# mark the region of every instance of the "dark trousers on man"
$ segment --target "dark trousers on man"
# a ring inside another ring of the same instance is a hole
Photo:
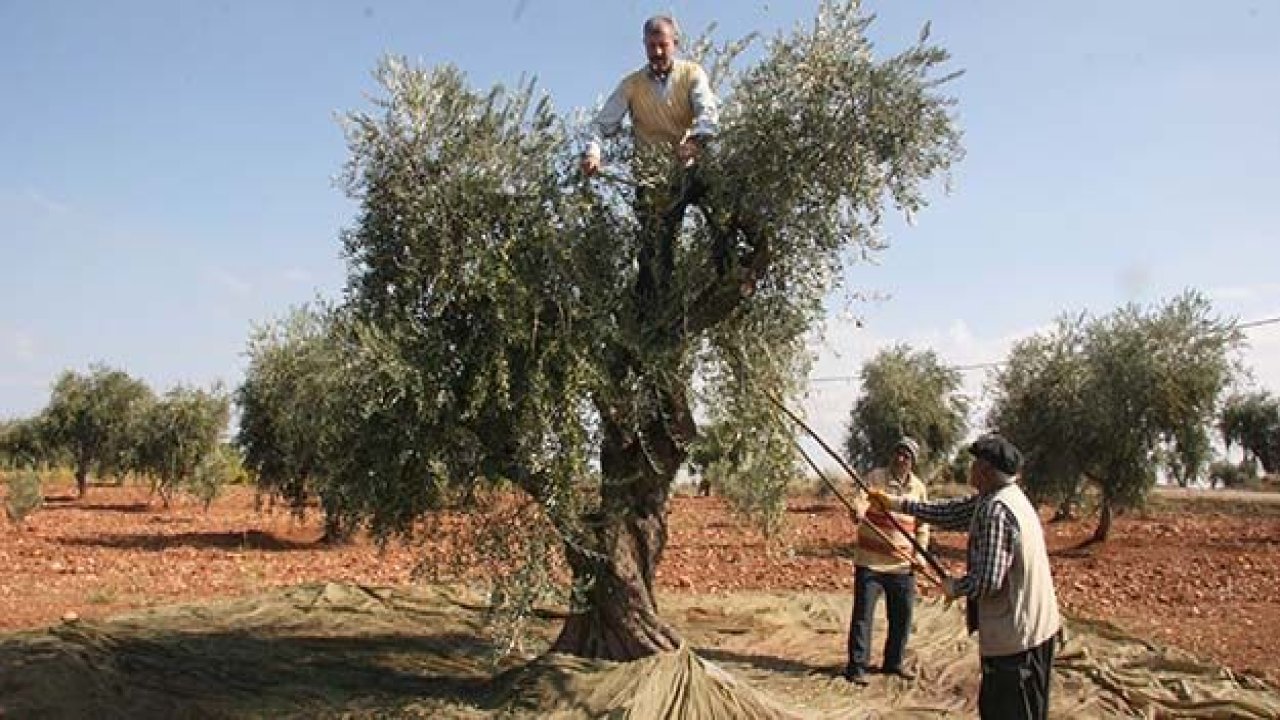
[[[637,291],[643,313],[653,306],[668,303],[675,266],[675,251],[688,206],[698,206],[707,222],[713,239],[712,260],[717,273],[723,274],[730,263],[728,239],[706,204],[710,190],[698,166],[680,169],[668,187],[656,189],[642,187],[636,190],[635,210],[641,222],[640,243],[638,257]]]
[[[1055,635],[1037,647],[1010,655],[981,658],[982,676],[979,698],[979,714],[985,720],[1044,720],[1048,715],[1051,668],[1059,636]]]
[[[881,573],[858,565],[855,569],[854,592],[854,604],[848,641],[849,664],[847,672],[858,673],[865,672],[868,667],[872,634],[872,623],[877,603],[881,595],[885,597],[887,609],[888,632],[884,647],[883,671],[891,673],[901,669],[910,632],[916,593],[915,576],[911,573]]]

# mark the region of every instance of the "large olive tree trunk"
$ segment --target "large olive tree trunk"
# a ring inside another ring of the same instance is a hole
[[[649,364],[684,355],[693,339],[725,319],[751,294],[769,262],[768,246],[739,207],[726,225],[714,227],[706,258],[715,269],[715,277],[685,298],[673,285],[675,249],[681,213],[692,198],[681,196],[672,215],[647,228],[638,257],[639,269],[632,295],[632,315],[646,344],[647,359],[636,357],[631,349],[618,348],[610,374],[616,388],[638,387],[631,379],[644,376],[635,396],[613,400],[595,399],[603,433],[601,452],[602,485],[600,511],[588,519],[589,533],[581,546],[565,545],[576,588],[583,589],[552,650],[581,656],[627,661],[678,648],[682,641],[677,632],[660,618],[654,595],[655,574],[668,538],[667,511],[670,487],[697,432],[688,396],[674,368],[656,372]],[[742,254],[730,257],[731,237],[741,238]],[[635,407],[646,407],[641,418],[634,417]]]
[[[658,514],[645,517],[631,516],[601,525],[598,535],[603,557],[590,558],[574,548],[569,551],[576,582],[589,584],[576,611],[566,621],[551,650],[580,656],[622,661],[634,660],[660,652],[678,649],[681,642],[678,633],[660,617],[654,595],[653,577],[667,533],[665,516]]]
[[[668,538],[667,507],[671,483],[686,455],[684,448],[696,429],[686,399],[679,392],[667,392],[661,405],[637,432],[629,431],[604,408],[604,435],[601,457],[603,482],[601,510],[589,518],[590,533],[581,546],[569,545],[565,548],[580,595],[552,650],[579,656],[627,661],[678,648],[682,641],[677,631],[660,618],[654,592],[655,574]]]

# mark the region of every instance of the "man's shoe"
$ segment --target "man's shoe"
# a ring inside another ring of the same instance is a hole
[[[905,668],[900,667],[898,668],[888,668],[883,670],[882,672],[887,675],[894,675],[905,680],[910,681],[916,679],[916,673]]]
[[[864,687],[870,684],[864,669],[853,667],[847,667],[842,674],[845,680],[857,686]]]

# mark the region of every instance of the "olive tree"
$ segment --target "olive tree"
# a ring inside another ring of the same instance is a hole
[[[727,396],[725,401],[713,406],[714,413],[688,448],[688,464],[702,476],[702,481],[717,488],[733,510],[748,519],[768,538],[774,538],[781,528],[785,514],[787,494],[801,473],[797,463],[797,452],[790,437],[776,431],[780,421],[772,407]]]
[[[1251,456],[1257,459],[1266,473],[1280,472],[1280,400],[1263,391],[1233,396],[1224,404],[1217,427],[1227,448],[1237,443],[1244,449],[1246,462]]]
[[[1086,319],[1084,315],[1060,316],[1052,330],[1034,335],[1015,343],[1004,366],[996,373],[994,399],[988,422],[1006,434],[1025,454],[1022,472],[1026,489],[1033,501],[1058,503],[1060,517],[1070,517],[1078,500],[1083,468],[1087,463],[1091,438],[1083,396],[1089,371],[1083,353]]]
[[[0,421],[0,466],[12,469],[35,469],[49,464],[57,459],[48,448],[47,431],[41,417],[35,417]]]
[[[207,503],[214,493],[208,487],[209,483],[226,476],[213,472],[222,436],[226,431],[230,415],[230,400],[218,385],[209,390],[179,386],[168,391],[162,397],[147,403],[139,415],[134,437],[136,443],[132,469],[151,479],[153,491],[158,491],[165,507],[169,506],[174,492],[184,487],[198,489],[197,495]]]
[[[1239,370],[1235,354],[1243,339],[1233,322],[1215,316],[1209,300],[1190,290],[1157,307],[1126,306],[1100,318],[1083,315],[1061,318],[1053,329],[1016,343],[1005,366],[995,374],[989,425],[1007,435],[1025,454],[1023,481],[1034,498],[1064,500],[1071,498],[1085,477],[1101,488],[1101,515],[1094,539],[1106,540],[1113,509],[1142,505],[1161,469],[1178,479],[1201,476],[1209,460],[1207,431],[1216,417],[1219,399]]]
[[[754,66],[738,67],[737,44],[705,56],[724,100],[721,132],[696,169],[707,186],[706,213],[691,210],[677,235],[650,234],[635,209],[638,186],[660,194],[678,184],[680,169],[619,139],[610,155],[629,159],[589,182],[578,175],[573,130],[531,86],[474,91],[455,67],[421,68],[391,58],[380,65],[374,109],[346,116],[350,157],[344,185],[360,210],[343,243],[349,265],[342,331],[333,338],[345,368],[336,378],[332,442],[324,480],[353,522],[364,522],[377,535],[411,531],[418,518],[482,485],[513,489],[536,505],[546,527],[525,527],[543,551],[558,545],[572,578],[572,609],[553,648],[577,655],[627,660],[678,647],[680,636],[658,615],[653,580],[667,540],[667,507],[673,481],[697,433],[696,404],[739,409],[758,443],[779,447],[785,430],[769,422],[764,392],[789,393],[808,364],[804,342],[846,262],[876,249],[875,234],[887,201],[910,214],[923,208],[925,181],[942,175],[961,153],[948,99],[938,88],[947,54],[925,38],[896,56],[877,60],[864,33],[869,21],[850,3],[822,5],[817,23],[771,40]]]
[[[922,443],[921,464],[945,462],[967,430],[968,401],[960,394],[961,378],[960,372],[943,364],[932,350],[917,351],[904,343],[881,351],[863,365],[860,375],[862,388],[851,412],[846,447],[849,457],[866,468],[884,463],[900,436],[909,435]]]
[[[71,462],[79,496],[83,497],[87,490],[88,477],[91,471],[101,475],[122,473],[130,463],[130,453],[135,441],[130,434],[133,420],[140,408],[152,400],[153,394],[146,384],[122,371],[94,364],[86,375],[67,370],[54,383],[49,403],[41,413],[40,422],[48,450],[64,454]]]
[[[311,498],[318,497],[325,512],[325,540],[338,543],[348,537],[351,528],[341,525],[342,514],[335,509],[340,488],[326,484],[325,472],[338,461],[327,457],[325,452],[333,445],[335,420],[344,414],[335,405],[344,402],[344,384],[338,380],[345,368],[338,352],[343,345],[335,335],[339,328],[333,309],[323,306],[305,306],[293,309],[285,319],[254,329],[247,352],[249,362],[245,379],[234,395],[240,413],[236,442],[244,454],[244,466],[254,476],[259,489],[287,499],[299,512]]]

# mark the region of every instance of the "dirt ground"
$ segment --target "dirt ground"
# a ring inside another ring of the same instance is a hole
[[[142,488],[94,486],[84,501],[70,499],[68,488],[48,488],[46,506],[29,518],[25,528],[0,527],[0,630],[36,628],[75,618],[98,619],[129,611],[194,600],[242,596],[306,582],[331,582],[383,586],[405,585],[423,553],[452,553],[448,537],[437,535],[413,547],[394,543],[383,551],[364,539],[336,549],[319,543],[319,519],[256,509],[251,489],[235,488],[208,509],[181,502],[168,510],[148,501]],[[1080,547],[1092,528],[1091,520],[1049,525],[1055,577],[1063,607],[1072,617],[1110,622],[1134,634],[1280,685],[1280,505],[1237,499],[1218,501],[1202,497],[1159,501],[1148,513],[1117,517],[1111,540],[1100,546]],[[768,542],[730,513],[719,498],[676,497],[672,505],[671,540],[657,579],[663,590],[683,594],[714,594],[726,591],[843,591],[850,587],[851,569],[847,558],[853,527],[844,510],[833,501],[805,498],[792,501],[782,536]],[[958,568],[964,543],[961,535],[938,533],[939,554]],[[843,644],[838,632],[829,642]]]

